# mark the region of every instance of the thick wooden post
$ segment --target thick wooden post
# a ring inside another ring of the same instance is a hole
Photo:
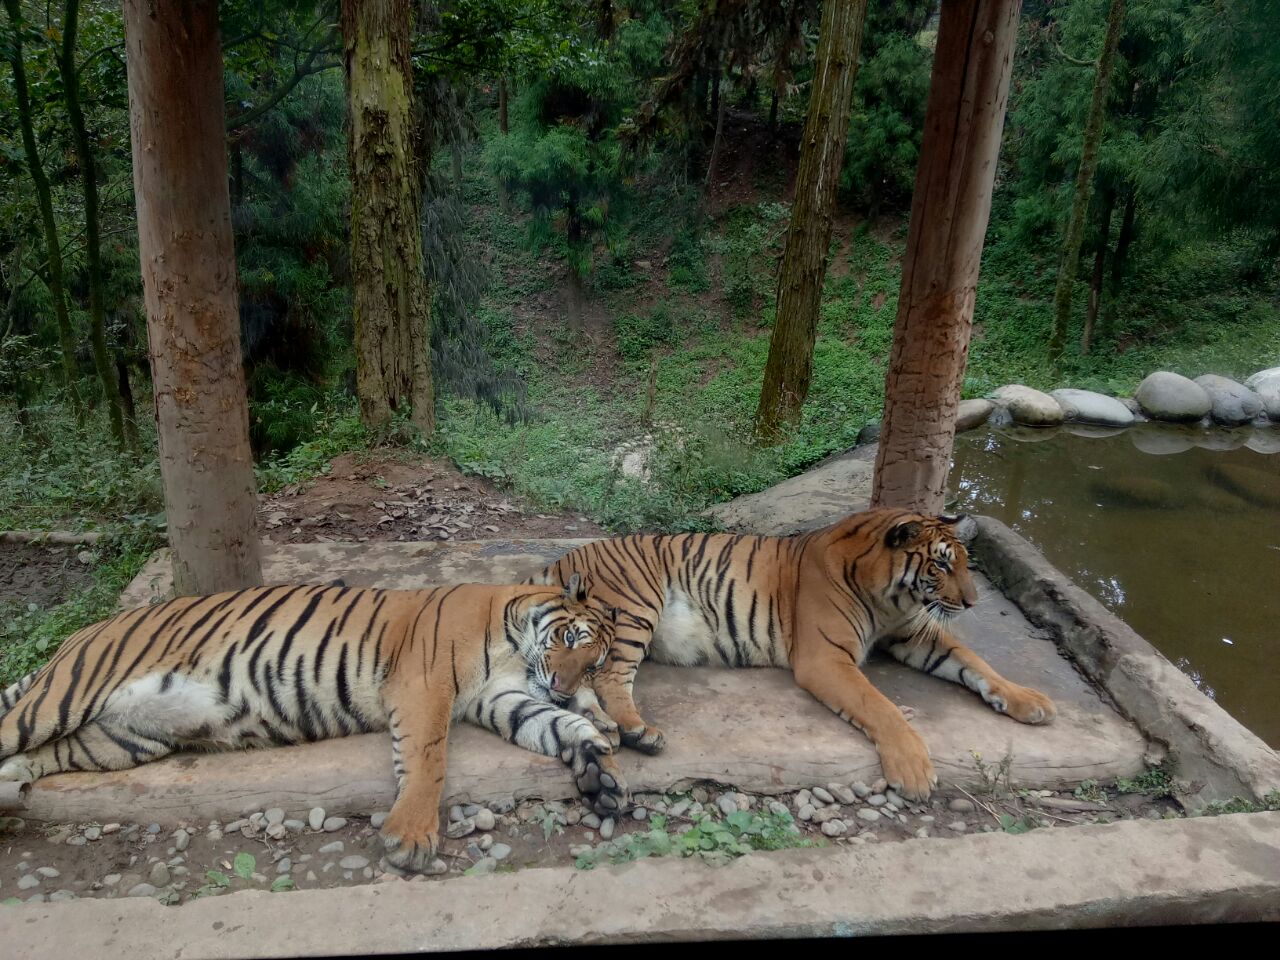
[[[875,470],[873,505],[902,507],[934,514],[942,509],[954,435],[955,420],[971,331],[980,264],[1007,99],[1021,0],[944,0],[909,228],[890,365],[886,377],[885,410]]]
[[[230,215],[223,101],[223,67],[219,36],[217,0],[124,0],[133,165],[141,262],[169,539],[173,551],[174,585],[177,595],[217,592],[261,583],[258,541],[255,534],[255,488],[240,340],[237,280]]]

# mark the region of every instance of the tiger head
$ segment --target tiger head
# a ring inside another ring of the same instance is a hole
[[[876,600],[888,615],[905,619],[926,615],[940,621],[947,621],[977,603],[978,595],[968,568],[968,552],[965,544],[976,530],[976,523],[968,516],[926,516],[907,511],[883,511],[883,519],[869,527],[878,541],[874,546],[846,539],[836,543],[849,545],[838,552],[844,575]]]
[[[563,590],[562,599],[555,612],[547,618],[540,631],[541,653],[530,660],[528,676],[531,693],[554,702],[567,702],[577,691],[584,678],[588,677],[603,665],[614,637],[617,615],[617,609],[592,600],[580,574],[574,573]]]

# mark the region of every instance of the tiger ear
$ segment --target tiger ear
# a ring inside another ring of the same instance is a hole
[[[571,575],[567,584],[564,589],[564,595],[567,600],[578,602],[585,602],[588,596],[588,592],[580,574],[576,572]]]
[[[915,541],[921,534],[924,526],[918,521],[912,520],[898,523],[889,530],[885,537],[885,543],[891,549],[899,549]]]

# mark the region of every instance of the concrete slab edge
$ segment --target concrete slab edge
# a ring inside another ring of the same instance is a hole
[[[562,866],[430,883],[393,882],[353,888],[273,894],[254,890],[168,908],[146,898],[29,904],[0,908],[0,940],[11,960],[77,956],[128,960],[369,955],[539,946],[1060,929],[1280,920],[1280,812],[1178,821],[1130,821],[1111,825],[1042,830],[1018,837],[995,832],[952,839],[754,854],[717,869],[695,860],[648,860],[585,872]]]
[[[1280,755],[1199,690],[1187,676],[1119,618],[1053,567],[1035,547],[995,518],[980,517],[972,550],[982,570],[1033,624],[1049,630],[1060,647],[1089,679],[1102,688],[1124,716],[1168,750],[1179,788],[1179,799],[1193,811],[1210,802],[1240,797],[1257,802],[1280,787]]]

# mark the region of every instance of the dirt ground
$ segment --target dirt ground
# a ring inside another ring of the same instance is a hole
[[[34,603],[41,607],[53,606],[71,594],[88,586],[93,580],[92,559],[84,547],[36,544],[0,543],[0,605],[9,602]]]
[[[304,484],[292,485],[259,500],[258,519],[262,539],[276,543],[347,541],[421,541],[597,537],[607,535],[600,527],[582,515],[540,513],[481,478],[467,476],[443,459],[379,452],[368,454],[343,454],[332,461],[328,472]]]
[[[933,838],[939,841],[975,832],[1059,829],[1073,824],[1179,815],[1171,803],[1128,794],[1096,802],[1045,791],[997,796],[948,791],[923,804],[905,803],[878,784],[831,785],[773,797],[750,795],[703,783],[684,793],[638,795],[635,809],[617,820],[602,822],[576,803],[526,801],[452,807],[447,816],[452,836],[443,840],[433,876],[401,877],[386,865],[377,829],[382,817],[327,818],[324,811],[256,811],[231,822],[189,822],[174,829],[152,824],[44,824],[0,817],[0,904],[81,898],[154,897],[167,905],[243,889],[318,889],[403,880],[442,880],[453,876],[572,864],[580,857],[602,863],[627,858],[628,836],[650,832],[653,816],[665,817],[664,830],[674,837],[708,816],[720,823],[735,809],[795,817],[795,840],[811,845],[856,845]]]

